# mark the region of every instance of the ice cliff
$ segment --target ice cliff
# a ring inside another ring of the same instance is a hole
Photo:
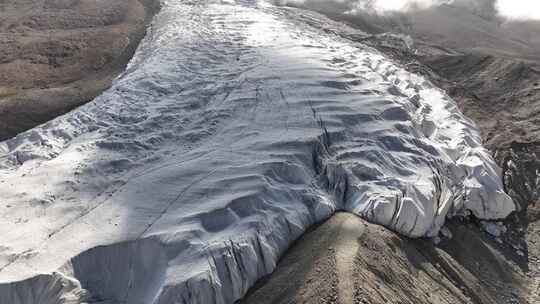
[[[470,213],[481,219],[501,219],[514,210],[514,204],[502,189],[500,170],[482,145],[476,126],[459,112],[454,101],[424,78],[410,73],[374,50],[339,34],[355,31],[315,14],[254,1],[168,0],[164,4],[128,69],[106,93],[79,109],[0,144],[0,304],[106,303],[157,304],[188,303],[231,303],[240,298],[257,279],[271,272],[282,252],[310,226],[344,209],[410,237],[435,236],[448,216]]]

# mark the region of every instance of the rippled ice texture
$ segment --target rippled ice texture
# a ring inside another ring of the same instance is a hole
[[[234,303],[260,277],[271,272],[283,251],[310,226],[339,210],[347,210],[410,237],[435,236],[447,216],[470,212],[482,219],[504,218],[515,206],[502,189],[499,169],[483,147],[476,127],[458,111],[454,102],[422,77],[409,73],[374,50],[341,36],[355,37],[354,30],[301,10],[278,8],[261,2],[164,1],[162,10],[125,74],[97,100],[49,123],[0,144],[0,303],[79,303],[87,300],[102,303]]]

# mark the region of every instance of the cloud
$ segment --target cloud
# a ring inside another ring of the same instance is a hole
[[[378,12],[399,11],[406,11],[412,9],[420,9],[429,7],[437,4],[441,4],[442,1],[432,0],[368,0],[355,0],[357,1],[350,1],[353,2],[352,6],[354,7],[352,11],[360,9],[372,9]]]
[[[438,4],[449,2],[453,0],[276,0],[276,2],[283,5],[303,6],[309,8],[313,8],[329,12],[338,12],[338,11],[351,14],[352,13],[363,11],[374,11],[381,13],[395,11],[404,11],[416,8],[426,8]]]
[[[500,15],[512,19],[531,19],[540,20],[540,1],[536,0],[497,0],[496,7]]]
[[[374,5],[377,10],[384,11],[394,11],[399,10],[397,11],[407,10],[415,8],[426,8],[435,5],[439,5],[450,1],[424,0],[376,0]]]
[[[497,14],[502,17],[512,19],[536,19],[540,20],[540,0],[275,0],[278,4],[287,5],[301,6],[331,13],[342,13],[353,14],[364,11],[374,11],[378,13],[401,11],[407,11],[413,9],[424,9],[436,5],[440,5],[446,3],[452,3],[466,7],[482,15],[493,15]]]

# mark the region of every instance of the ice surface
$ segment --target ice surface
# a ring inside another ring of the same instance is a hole
[[[506,233],[507,229],[502,222],[495,222],[481,221],[481,225],[484,231],[485,231],[492,236],[497,238]]]
[[[0,144],[0,303],[155,303],[231,303],[240,298],[257,279],[271,272],[283,251],[309,227],[339,210],[347,210],[410,237],[436,236],[446,217],[469,212],[482,219],[500,219],[514,210],[514,204],[503,191],[499,169],[483,146],[474,124],[463,116],[450,98],[423,78],[409,73],[374,50],[339,35],[355,31],[314,14],[252,1],[163,1],[163,7],[125,74],[106,92],[91,103],[57,119]]]

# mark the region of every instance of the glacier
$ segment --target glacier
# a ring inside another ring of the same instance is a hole
[[[373,49],[350,38],[363,33],[312,12],[276,6],[264,1],[166,0],[127,70],[110,88],[92,102],[54,120],[0,144],[0,304],[104,303],[166,304],[175,303],[234,303],[261,277],[272,272],[281,254],[308,228],[341,210],[351,212],[409,237],[435,237],[448,217],[471,214],[485,220],[505,218],[516,208],[502,186],[499,168],[483,145],[475,124],[461,114],[454,101],[422,76],[411,73]]]

